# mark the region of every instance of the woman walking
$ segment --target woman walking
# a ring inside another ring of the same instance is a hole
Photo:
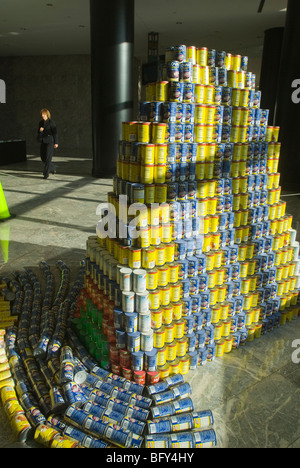
[[[52,159],[54,151],[54,148],[58,148],[58,138],[56,126],[55,122],[51,119],[51,115],[49,109],[42,109],[40,113],[42,119],[39,123],[38,136],[38,140],[41,144],[40,149],[40,155],[43,162],[44,163],[43,178],[46,179],[48,178],[50,173],[55,174],[56,172],[56,166],[52,163]]]

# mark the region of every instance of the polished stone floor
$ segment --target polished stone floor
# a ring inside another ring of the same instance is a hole
[[[300,365],[291,360],[296,349],[292,347],[295,340],[300,340],[300,318],[214,361],[189,373],[186,378],[191,384],[195,410],[212,409],[215,420],[214,426],[219,448],[300,448]],[[72,279],[76,277],[80,260],[84,258],[87,236],[95,234],[95,227],[99,217],[96,213],[98,204],[106,200],[106,194],[113,187],[110,179],[95,179],[91,176],[92,160],[64,157],[58,158],[58,173],[47,180],[42,180],[40,159],[29,155],[27,163],[0,167],[0,179],[9,211],[16,216],[0,225],[0,275],[6,276],[27,266],[39,273],[39,261],[44,260],[55,269],[57,260],[62,259],[72,270]],[[1,406],[0,407],[0,448],[12,448],[34,447],[35,443],[23,444],[17,442]],[[287,213],[293,214],[293,227],[299,231],[300,215],[300,195],[283,191],[282,197],[287,203]]]

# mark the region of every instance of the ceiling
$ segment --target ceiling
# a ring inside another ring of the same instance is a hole
[[[145,61],[147,57],[147,32],[154,31],[159,33],[159,53],[163,54],[167,47],[180,43],[218,49],[243,54],[253,58],[261,56],[265,30],[274,27],[285,26],[285,10],[288,0],[266,0],[261,14],[257,12],[261,0],[135,0],[135,56]],[[1,0],[0,11],[0,56],[90,54],[89,6],[89,0]]]

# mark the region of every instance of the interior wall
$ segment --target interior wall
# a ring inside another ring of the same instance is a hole
[[[39,145],[36,140],[36,136],[40,117],[40,110],[44,107],[49,108],[53,119],[56,123],[58,131],[59,145],[56,155],[92,158],[91,91],[91,78],[90,55],[81,55],[61,56],[52,56],[0,57],[0,79],[4,80],[6,87],[6,103],[0,103],[0,140],[21,139],[26,140],[27,154],[39,154]],[[137,83],[140,79],[141,68],[139,60],[134,59],[134,115],[137,115],[137,103],[139,99],[139,87]]]
[[[90,55],[76,55],[72,56],[40,56],[0,57],[0,78],[6,82],[6,104],[0,104],[0,139],[26,139],[28,154],[36,154],[40,148],[35,138],[40,118],[39,114],[41,108],[45,107],[50,109],[52,116],[57,125],[59,140],[59,150],[56,154],[69,154],[73,156],[92,157],[91,138],[91,107],[90,84]]]

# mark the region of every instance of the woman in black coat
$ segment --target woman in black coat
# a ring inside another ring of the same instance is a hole
[[[55,122],[51,118],[50,113],[48,109],[42,109],[40,113],[42,118],[42,119],[39,123],[38,136],[38,140],[41,144],[40,149],[40,155],[43,162],[44,163],[43,178],[46,179],[48,178],[50,173],[55,174],[56,170],[56,166],[52,163],[52,159],[54,151],[54,148],[58,148],[58,138],[56,126]]]

